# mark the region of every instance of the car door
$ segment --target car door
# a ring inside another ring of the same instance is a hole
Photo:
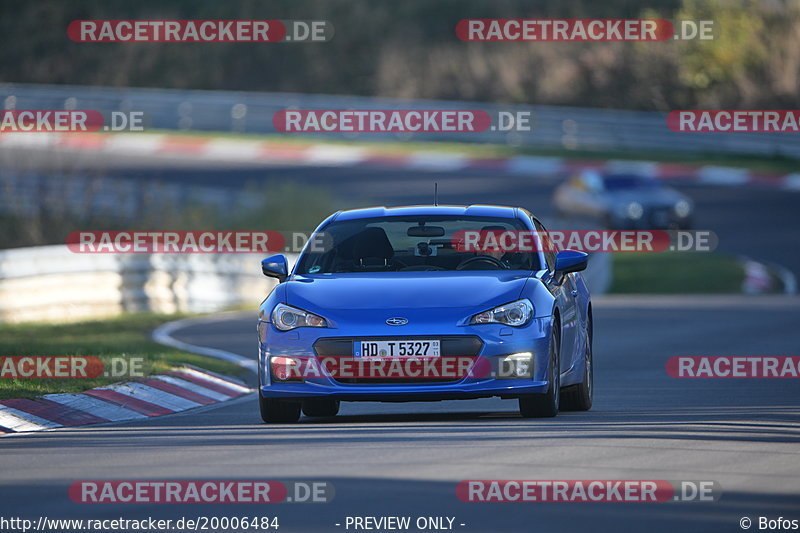
[[[570,370],[575,362],[575,352],[578,341],[577,336],[579,331],[578,292],[574,274],[570,273],[556,278],[555,273],[555,264],[556,250],[549,249],[544,252],[548,272],[543,281],[556,300],[556,305],[560,312],[561,328],[561,341],[560,370],[562,374]],[[543,233],[547,230],[535,217],[531,217],[537,231]]]

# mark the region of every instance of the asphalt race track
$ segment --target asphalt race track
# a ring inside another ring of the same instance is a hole
[[[800,381],[793,379],[743,380],[677,380],[666,375],[664,362],[673,355],[799,355],[800,297],[657,297],[598,297],[595,302],[595,407],[588,413],[564,413],[550,420],[523,420],[516,415],[517,402],[499,399],[436,403],[344,403],[339,417],[326,420],[304,418],[295,426],[267,426],[260,422],[255,394],[223,405],[144,421],[0,438],[0,501],[9,514],[32,518],[119,518],[223,516],[279,516],[282,531],[313,532],[343,531],[346,516],[454,516],[456,531],[548,533],[586,531],[707,532],[741,531],[739,519],[749,516],[756,531],[758,516],[800,518]],[[359,168],[272,167],[253,169],[198,169],[184,164],[158,169],[107,169],[106,174],[238,187],[251,180],[288,180],[327,188],[350,205],[430,202],[433,181],[439,181],[441,203],[515,203],[549,217],[552,181],[476,171],[463,174]],[[800,275],[800,255],[794,231],[800,225],[799,194],[773,189],[687,185],[679,187],[697,202],[697,227],[717,232],[722,250],[780,264]],[[186,479],[325,480],[336,485],[335,503],[255,505],[80,505],[67,498],[67,489],[74,480],[173,480]],[[723,490],[719,502],[623,503],[463,503],[456,498],[456,482],[467,479],[636,479],[717,481]],[[212,324],[184,329],[176,336],[182,340],[256,358],[255,312],[224,316]]]
[[[265,184],[291,183],[327,190],[347,208],[374,205],[407,205],[433,202],[434,182],[439,182],[439,203],[463,205],[479,203],[522,206],[544,219],[552,217],[551,196],[557,181],[552,178],[534,175],[508,175],[485,170],[468,170],[452,172],[382,168],[363,166],[326,167],[316,166],[257,166],[251,163],[221,168],[213,163],[199,163],[189,158],[161,158],[155,163],[146,159],[103,154],[86,156],[35,151],[6,151],[0,148],[0,163],[5,168],[31,171],[62,172],[89,172],[109,177],[234,188],[241,188],[250,183]],[[714,231],[719,238],[719,251],[746,255],[756,260],[782,265],[800,278],[800,251],[795,244],[797,239],[795,228],[800,227],[800,191],[788,191],[762,186],[729,186],[674,183],[675,187],[692,198],[696,206],[695,229]],[[300,232],[313,228],[295,228]]]
[[[798,380],[679,380],[667,376],[664,366],[668,356],[698,354],[795,354],[799,342],[795,327],[800,321],[800,301],[793,297],[671,297],[622,297],[598,299],[595,305],[596,404],[592,412],[563,414],[549,420],[523,420],[516,415],[516,402],[496,399],[456,402],[388,404],[343,404],[341,415],[333,419],[303,419],[295,426],[267,426],[260,422],[255,394],[221,407],[132,423],[2,438],[0,501],[17,515],[84,518],[274,515],[279,517],[282,531],[342,531],[346,515],[455,516],[455,530],[481,532],[538,532],[610,531],[685,532],[738,531],[741,517],[799,517],[800,451],[800,416]],[[122,479],[189,479],[325,480],[336,485],[335,503],[216,506],[184,505],[78,505],[67,498],[67,487],[75,480]],[[715,502],[622,503],[463,503],[455,497],[455,484],[462,479],[625,479],[716,480],[722,487],[722,498]],[[253,314],[241,313],[179,331],[178,339],[256,357]]]

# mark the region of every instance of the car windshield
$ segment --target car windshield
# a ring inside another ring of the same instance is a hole
[[[487,270],[540,270],[540,263],[538,253],[489,251],[465,251],[457,244],[460,231],[479,231],[483,235],[499,231],[529,231],[522,221],[511,218],[433,215],[369,218],[333,222],[323,229],[324,234],[322,250],[306,251],[300,259],[297,274],[314,274],[364,272]]]
[[[646,189],[658,187],[661,185],[656,180],[637,176],[608,176],[602,179],[606,190],[611,191],[630,189]]]

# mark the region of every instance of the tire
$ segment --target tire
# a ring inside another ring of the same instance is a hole
[[[302,404],[302,411],[304,415],[311,417],[333,417],[338,413],[340,405],[339,400],[322,398],[305,400]]]
[[[592,323],[590,318],[588,326],[588,340],[584,364],[584,374],[582,382],[567,389],[562,393],[561,405],[563,410],[578,411],[587,411],[591,409],[593,402],[593,366],[592,343]]]
[[[298,421],[300,417],[301,405],[299,402],[272,398],[264,398],[259,393],[259,402],[261,418],[266,423],[293,423]]]
[[[556,321],[553,325],[550,340],[549,380],[550,384],[548,392],[543,394],[534,394],[523,396],[519,398],[519,409],[520,413],[523,418],[541,418],[554,417],[559,413],[560,395],[560,323]]]

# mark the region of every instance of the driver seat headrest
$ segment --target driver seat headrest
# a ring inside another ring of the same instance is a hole
[[[380,260],[386,265],[394,256],[394,251],[386,233],[382,228],[374,227],[370,227],[365,229],[355,236],[353,247],[353,259],[359,264],[372,263],[374,259]]]

